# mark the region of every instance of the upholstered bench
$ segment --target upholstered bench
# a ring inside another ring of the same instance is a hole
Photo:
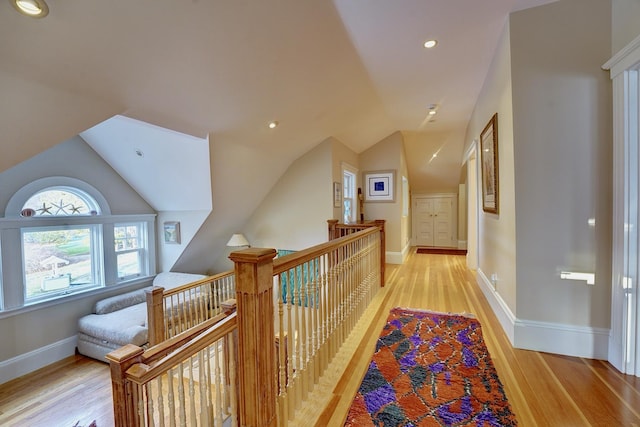
[[[146,290],[152,287],[149,287],[103,299],[96,303],[92,314],[81,317],[78,322],[78,342],[77,347],[79,353],[98,360],[105,361],[105,355],[114,350],[127,344],[133,344],[144,348],[148,342],[147,312],[146,305]],[[206,276],[197,274],[170,272],[160,273],[154,278],[153,285],[169,289],[173,288],[205,278]]]

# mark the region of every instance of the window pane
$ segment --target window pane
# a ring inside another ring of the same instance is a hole
[[[97,208],[93,206],[98,204],[85,194],[81,194],[80,190],[69,188],[64,189],[59,188],[57,189],[47,189],[33,195],[23,206],[23,210],[28,209],[32,210],[28,216],[59,216],[82,215],[92,215],[97,214]]]
[[[25,283],[25,298],[30,299],[46,295],[53,292],[64,290],[72,291],[74,286],[91,285],[95,283],[93,270],[92,253],[93,245],[91,227],[68,229],[53,229],[23,232],[23,252]]]
[[[116,224],[114,227],[114,239],[117,262],[117,275],[120,280],[128,279],[142,274],[146,269],[144,264],[145,254],[145,244],[143,240],[145,237],[145,227],[144,223],[134,223],[132,224]]]
[[[121,251],[133,249],[137,249],[141,247],[140,240],[141,235],[140,231],[141,227],[138,223],[137,225],[116,225],[114,228],[114,234],[115,248],[116,252]]]
[[[344,222],[348,224],[351,220],[352,214],[351,208],[352,210],[352,201],[349,199],[344,199],[343,204],[344,202]]]
[[[132,252],[122,253],[117,255],[117,273],[119,278],[123,278],[128,276],[141,275],[141,264],[138,250]]]

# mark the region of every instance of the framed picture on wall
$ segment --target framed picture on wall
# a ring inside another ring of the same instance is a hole
[[[483,211],[490,213],[498,214],[499,208],[499,185],[498,150],[498,126],[497,113],[495,113],[483,130],[480,135],[481,164],[482,170],[482,185]]]
[[[180,244],[180,223],[176,221],[167,221],[169,222],[164,222],[163,226],[164,242],[167,244]]]
[[[364,177],[363,184],[365,189],[364,196],[365,202],[395,202],[395,170],[384,170],[382,171],[372,171],[363,173]]]
[[[333,192],[334,200],[333,205],[336,209],[342,206],[342,190],[341,183],[339,182],[334,182],[333,185]]]

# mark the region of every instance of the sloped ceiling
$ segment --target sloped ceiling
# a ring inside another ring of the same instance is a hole
[[[319,1],[281,0],[241,1],[199,0],[73,1],[49,0],[50,15],[43,19],[32,19],[18,14],[6,0],[0,3],[0,126],[2,130],[0,171],[118,114],[205,139],[209,138],[267,151],[279,165],[285,165],[331,135],[359,153],[398,129],[406,136],[410,183],[415,192],[455,190],[460,176],[464,132],[501,31],[510,11],[540,5],[551,0],[371,0],[364,2],[349,0]],[[426,121],[428,104],[439,106],[435,121]],[[421,44],[432,36],[440,41],[436,49],[426,50]],[[279,120],[280,126],[272,132],[265,126],[269,120]],[[118,156],[109,161],[118,169]],[[100,136],[85,134],[96,142]],[[173,156],[181,150],[167,150]]]

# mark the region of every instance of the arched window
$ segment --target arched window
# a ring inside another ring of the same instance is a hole
[[[43,189],[32,195],[23,206],[21,210],[21,216],[59,216],[88,215],[96,215],[100,214],[100,206],[93,197],[86,192],[74,187],[64,186],[57,186]]]
[[[148,277],[155,265],[148,249],[154,246],[155,215],[112,215],[106,200],[97,189],[82,181],[67,177],[47,177],[27,184],[15,193],[7,203],[4,220],[0,221],[0,236],[3,230],[19,229],[19,233],[6,233],[2,243],[8,247],[21,248],[21,254],[10,254],[15,262],[6,263],[12,271],[2,273],[23,279],[21,284],[12,281],[2,282],[5,297],[1,304],[4,310],[60,298],[77,293]],[[7,288],[21,285],[22,292]]]

